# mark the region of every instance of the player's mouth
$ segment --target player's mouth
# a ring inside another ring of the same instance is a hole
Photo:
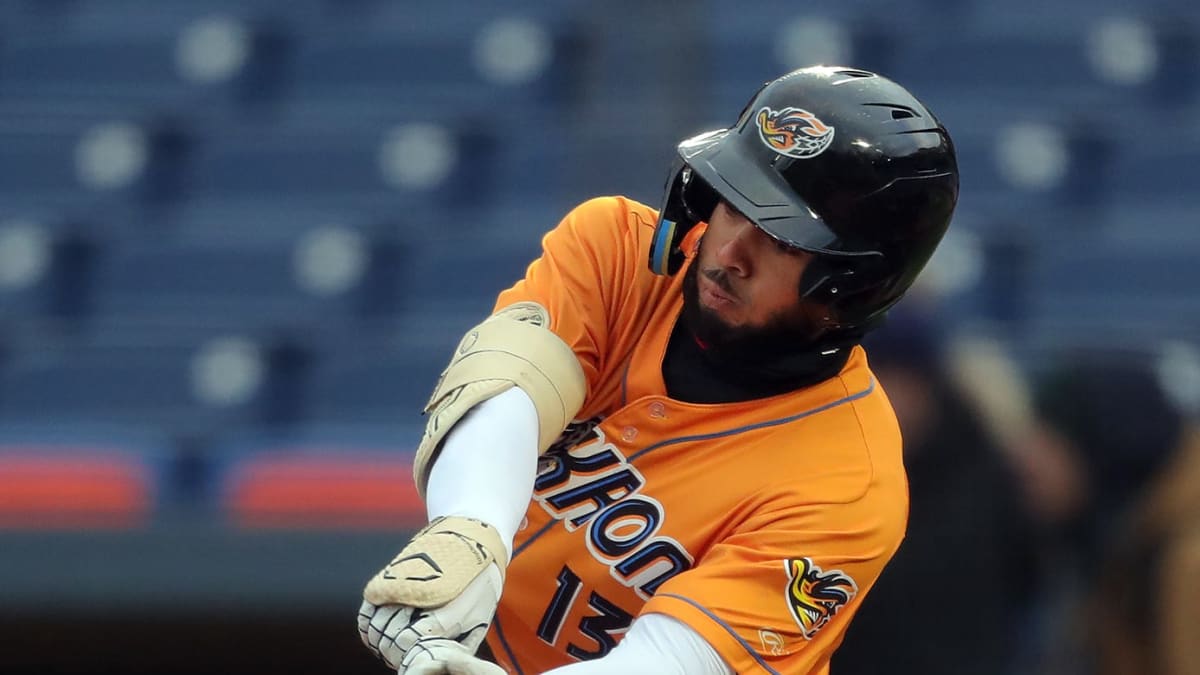
[[[703,273],[699,275],[699,293],[702,303],[706,306],[712,309],[720,309],[738,304],[738,301],[732,293],[722,288],[723,287]]]

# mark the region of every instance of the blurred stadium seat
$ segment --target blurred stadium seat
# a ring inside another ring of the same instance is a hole
[[[139,434],[97,429],[67,429],[50,425],[41,427],[10,424],[0,434],[0,530],[59,530],[124,529],[148,526],[152,522],[160,495],[169,448],[160,442],[156,444]]]
[[[5,69],[0,91],[9,97],[25,97],[43,99],[66,95],[76,96],[85,95],[100,100],[137,96],[172,97],[186,91],[188,85],[177,77],[174,65],[174,37],[170,35],[138,36],[125,32],[105,34],[98,30],[91,32],[51,31],[10,35],[1,51]]]
[[[425,511],[412,480],[412,449],[420,434],[415,429],[368,432],[361,427],[340,431],[336,428],[308,429],[300,433],[233,439],[215,451],[224,458],[217,496],[223,514],[230,524],[240,528],[333,529],[411,529],[425,523]]]
[[[286,248],[256,249],[230,246],[186,247],[148,245],[121,250],[111,250],[99,260],[94,281],[93,294],[95,311],[102,314],[164,315],[206,314],[216,317],[242,317],[250,326],[324,309],[317,298],[300,288],[293,273],[291,250]]]
[[[360,349],[352,353],[340,351],[332,352],[313,367],[310,380],[308,414],[313,419],[330,423],[390,424],[413,425],[422,422],[421,413],[442,370],[449,361],[451,347],[423,348],[404,345],[398,337],[394,346],[370,350]]]
[[[213,412],[198,404],[193,388],[192,359],[195,354],[195,346],[146,342],[108,345],[75,345],[64,348],[27,348],[11,356],[0,376],[0,415],[9,422],[39,421],[49,425],[56,421],[66,425],[85,423],[121,423],[149,428],[174,424],[184,428],[191,422],[208,418]]]

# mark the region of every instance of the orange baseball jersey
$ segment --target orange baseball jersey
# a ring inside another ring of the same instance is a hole
[[[510,673],[535,674],[577,660],[600,658],[614,647],[637,616],[653,611],[672,616],[699,632],[737,673],[824,674],[853,614],[904,536],[908,501],[899,430],[890,403],[867,367],[865,352],[857,346],[839,375],[808,388],[768,398],[728,404],[692,404],[668,397],[661,368],[670,333],[682,308],[682,275],[656,276],[646,266],[657,213],[642,204],[616,197],[590,200],[575,209],[543,239],[544,254],[529,267],[526,278],[501,294],[495,308],[535,301],[549,310],[552,330],[574,349],[588,378],[588,394],[578,418],[540,461],[534,495],[515,543],[502,600],[487,640],[498,660]]]

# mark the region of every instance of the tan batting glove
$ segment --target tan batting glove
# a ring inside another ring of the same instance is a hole
[[[393,669],[400,668],[407,654],[421,639],[444,638],[460,643],[467,654],[473,654],[483,641],[500,598],[507,561],[506,549],[497,531],[482,521],[458,517],[437,518],[416,534],[401,553],[367,583],[358,619],[359,632],[364,644]]]

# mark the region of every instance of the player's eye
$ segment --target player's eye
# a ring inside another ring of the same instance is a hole
[[[797,256],[803,253],[803,250],[778,239],[772,238],[776,249],[785,254],[792,256]]]

